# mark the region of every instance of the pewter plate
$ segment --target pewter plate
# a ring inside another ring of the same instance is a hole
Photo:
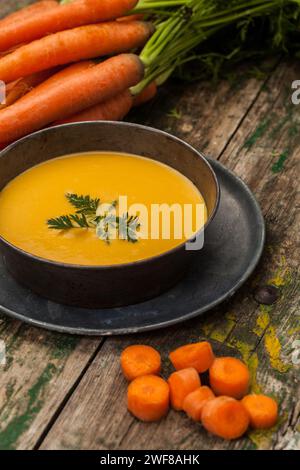
[[[83,335],[116,335],[134,333],[161,328],[176,324],[200,315],[216,306],[233,295],[252,273],[261,256],[265,239],[265,226],[263,217],[259,206],[250,190],[240,179],[218,162],[209,160],[215,171],[221,187],[221,196],[219,209],[213,221],[205,233],[205,247],[196,254],[191,268],[183,280],[170,290],[151,300],[134,305],[119,308],[95,310],[76,308],[56,304],[38,296],[17,283],[7,271],[2,258],[0,256],[0,312],[35,326],[60,332]]]

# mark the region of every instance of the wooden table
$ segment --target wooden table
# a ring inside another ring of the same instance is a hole
[[[300,65],[296,61],[273,64],[266,75],[258,79],[253,76],[253,69],[242,68],[235,80],[223,81],[216,86],[203,82],[187,84],[173,82],[163,89],[156,101],[134,116],[135,120],[173,133],[224,164],[242,178],[251,188],[261,205],[267,224],[267,241],[263,258],[254,275],[233,298],[205,316],[177,326],[156,332],[128,337],[77,337],[42,331],[0,315],[0,337],[7,345],[7,365],[0,367],[0,449],[248,449],[300,449],[299,396],[300,330],[299,315],[299,253],[296,242],[299,237],[299,214],[296,210],[300,151],[300,107],[291,103],[291,82],[300,78]],[[155,346],[162,352],[166,375],[171,369],[167,357],[168,351],[177,346],[204,338],[209,339],[218,354],[240,356],[250,367],[252,374],[252,391],[262,391],[276,397],[280,403],[280,423],[269,432],[251,432],[244,438],[230,444],[210,436],[181,413],[171,411],[166,419],[156,424],[143,424],[134,419],[126,410],[125,400],[126,384],[120,372],[119,357],[123,348],[132,343],[148,343]],[[271,306],[259,305],[253,298],[254,288],[272,283],[279,288],[280,299]],[[0,16],[31,0],[8,0],[0,5]]]

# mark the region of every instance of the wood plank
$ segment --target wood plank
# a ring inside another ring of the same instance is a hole
[[[119,405],[117,410],[112,410],[111,402],[108,398],[112,391],[118,391],[118,401],[126,386],[119,376],[115,376],[118,352],[127,344],[122,337],[106,343],[104,351],[92,361],[101,344],[99,339],[79,339],[41,331],[1,317],[0,336],[6,342],[8,354],[8,365],[0,370],[0,444],[5,448],[31,448],[37,445],[79,383],[82,388],[86,387],[87,396],[92,396],[92,405],[89,411],[86,400],[80,400],[80,408],[84,414],[87,409],[94,433],[83,441],[78,421],[81,417],[77,415],[74,432],[65,422],[66,439],[60,434],[56,445],[61,448],[75,447],[100,448],[130,447],[127,441],[127,429],[132,425],[131,435],[138,435],[143,428],[128,416],[124,408]],[[242,89],[233,84],[223,82],[217,90],[213,90],[209,84],[180,86],[176,83],[166,90],[155,105],[148,122],[185,138],[200,148],[216,156],[220,155],[227,146],[228,138],[232,137],[261,89],[261,83],[253,80],[244,80]],[[165,344],[165,355],[169,349],[171,335],[173,344],[179,344],[187,338],[197,339],[200,331],[206,335],[210,334],[220,339],[220,329],[218,317],[223,317],[223,313],[227,312],[228,320],[223,326],[228,334],[237,322],[235,318],[244,308],[237,305],[234,317],[230,309],[224,308],[218,316],[217,312],[205,322],[192,322],[183,329],[179,328],[158,334],[154,333],[147,338],[151,344]],[[9,12],[13,7],[31,3],[26,0],[5,2],[0,7],[0,17]],[[180,425],[183,416],[170,413],[170,419]],[[165,430],[169,433],[167,422],[158,426],[160,439]],[[182,115],[182,119],[176,119],[171,111],[177,106]],[[169,435],[169,446],[175,446],[179,436]],[[220,351],[228,347],[217,341],[214,346]],[[86,382],[80,380],[92,362]],[[195,435],[189,423],[186,424],[187,435]],[[47,439],[44,447],[51,446],[51,440]],[[190,442],[187,438],[181,445],[182,448]],[[239,294],[237,303],[246,299]],[[135,342],[137,338],[131,337],[126,342]],[[164,115],[163,106],[171,116]],[[107,379],[104,389],[102,380],[103,377]],[[95,381],[91,384],[89,377],[93,377]],[[135,442],[141,447],[143,442]]]
[[[1,318],[0,338],[5,342],[7,353],[7,364],[0,367],[0,449],[28,449],[33,448],[53,418],[73,389],[99,346],[100,339],[83,339],[76,337],[51,333],[28,327],[17,322]]]
[[[296,214],[295,200],[296,194],[295,168],[300,158],[299,108],[289,106],[288,92],[284,84],[290,84],[300,73],[300,66],[287,64],[279,67],[261,93],[229,144],[219,135],[219,151],[223,162],[243,178],[253,189],[261,204],[268,223],[268,240],[266,253],[255,275],[231,301],[208,315],[208,320],[198,319],[165,331],[123,339],[113,338],[106,341],[103,347],[49,433],[41,447],[47,449],[89,448],[94,449],[172,449],[277,448],[283,445],[283,436],[294,435],[299,425],[299,408],[296,408],[297,387],[295,379],[299,366],[291,364],[291,355],[288,348],[298,336],[299,320],[295,316],[296,292],[298,284],[297,269],[299,262],[293,243],[297,229],[293,224]],[[166,355],[174,346],[205,337],[211,338],[217,353],[235,355],[243,358],[251,367],[253,379],[253,390],[261,390],[275,395],[281,403],[281,416],[282,426],[267,433],[249,433],[248,437],[229,444],[209,436],[198,426],[186,418],[183,413],[170,412],[166,419],[156,424],[142,424],[126,413],[125,402],[126,384],[120,373],[118,359],[121,351],[128,343],[145,342],[158,347],[164,358],[164,372],[167,376],[171,369]],[[267,282],[274,282],[280,287],[281,299],[271,308],[259,307],[253,298],[253,288]],[[194,119],[194,127],[188,133],[191,143],[201,148],[201,142],[209,132],[207,120],[213,125],[218,116],[214,100],[213,107],[203,121]],[[195,90],[189,96],[191,103],[189,108],[185,94],[179,101],[179,108],[183,100],[188,111],[199,95]],[[280,172],[276,163],[288,144],[289,154]],[[185,131],[185,115],[181,124],[176,122],[177,134],[182,135]],[[270,118],[269,126],[261,124]],[[219,115],[222,122],[224,115]]]
[[[98,348],[101,344],[101,339],[87,339],[51,333],[28,327],[0,315],[0,339],[5,342],[7,355],[7,364],[0,367],[0,449],[26,449],[33,448],[49,425],[51,421],[73,389]],[[11,0],[7,2],[1,2],[0,9],[0,18],[16,9],[33,2],[28,0]]]
[[[5,405],[6,397],[0,398],[0,408],[3,407],[0,413],[0,432],[5,433],[9,432],[14,434],[19,420],[23,420],[23,411],[27,409],[30,392],[35,383],[44,373],[46,367],[52,364],[52,351],[57,349],[59,343],[65,341],[58,335],[47,333],[48,348],[45,352],[38,337],[44,334],[39,330],[32,328],[19,329],[19,324],[3,317],[3,327],[7,332],[4,338],[8,346],[8,353],[14,358],[7,368],[6,375],[0,374],[0,389],[11,388],[10,384],[16,381],[16,377],[24,375],[30,377],[26,380],[18,381],[18,394],[11,397],[9,408]],[[68,395],[72,391],[80,376],[80,371],[84,370],[99,345],[99,341],[84,339],[83,343],[75,344],[70,356],[66,354],[55,362],[56,368],[43,388],[43,400],[39,404],[39,409],[34,407],[35,411],[27,422],[27,426],[19,429],[14,440],[10,439],[9,446],[17,448],[31,448],[39,441],[45,427],[47,428],[54,418],[60,408],[64,395]],[[230,86],[226,83],[222,84],[219,92],[226,95],[221,98],[216,98],[216,91],[207,84],[193,85],[186,87],[187,93],[191,96],[205,95],[210,111],[206,109],[205,121],[209,115],[212,122],[222,116],[222,122],[229,128],[231,133],[237,128],[245,112],[256,97],[263,83],[252,79],[244,84],[247,94],[243,106],[233,114],[232,110],[234,101],[239,100],[245,93],[241,90],[237,90],[235,85]],[[226,138],[222,135],[218,135],[215,140],[214,147],[219,142],[219,153],[223,150]],[[24,360],[24,341],[26,346],[26,359],[21,372],[17,363]],[[180,89],[176,99],[176,89],[172,89],[172,97],[180,104]],[[10,345],[15,343],[16,335],[19,339],[10,352]],[[104,351],[104,356],[108,355],[106,361],[110,363],[109,352]],[[216,100],[222,104],[216,106]],[[33,363],[35,368],[30,368]],[[65,374],[60,374],[62,369]],[[26,339],[29,334],[30,340]],[[10,409],[7,413],[6,408]]]

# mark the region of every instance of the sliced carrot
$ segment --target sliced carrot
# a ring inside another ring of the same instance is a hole
[[[26,43],[43,37],[50,34],[85,25],[111,20],[120,17],[126,13],[136,5],[137,0],[74,0],[73,2],[53,8],[46,12],[42,11],[24,17],[22,21],[14,22],[8,22],[0,28],[0,51],[3,51],[21,43]]]
[[[66,31],[51,35],[29,44],[21,47],[12,53],[0,59],[0,80],[8,83],[22,77],[60,65],[101,56],[115,54],[127,51],[144,44],[152,33],[153,29],[151,24],[143,22],[135,22],[133,21],[124,23],[112,22],[95,25],[90,25]]]
[[[121,357],[121,367],[124,375],[127,380],[131,381],[140,376],[149,375],[156,375],[160,373],[161,367],[161,358],[159,353],[155,349],[150,346],[137,344],[139,345],[132,345],[128,347],[122,352]]]
[[[126,90],[119,93],[113,97],[107,100],[85,110],[64,120],[57,121],[55,124],[56,125],[75,122],[96,121],[107,121],[105,120],[117,121],[122,120],[128,113],[132,107],[133,101],[132,96],[129,90]]]
[[[71,116],[100,102],[108,99],[138,83],[142,79],[144,71],[143,66],[138,56],[131,54],[121,54],[89,68],[69,75],[66,79],[63,75],[54,76],[34,89],[12,105],[0,111],[0,144],[13,141],[58,120]]]
[[[260,394],[252,394],[244,397],[241,402],[246,409],[250,417],[250,425],[255,429],[267,429],[273,427],[276,423],[278,419],[278,406],[275,400],[270,397]]]
[[[169,358],[173,365],[177,370],[183,369],[189,367],[193,367],[200,373],[202,373],[209,369],[209,368],[213,363],[214,359],[214,355],[211,346],[208,342],[204,341],[205,342],[201,342],[185,345],[180,347],[169,354]]]
[[[242,403],[230,397],[221,396],[205,402],[202,412],[202,423],[205,429],[215,435],[228,440],[236,439],[242,436],[247,431],[249,424],[249,417],[247,412]]]
[[[183,404],[183,409],[187,414],[191,418],[195,421],[201,422],[202,409],[205,403],[210,400],[216,397],[210,388],[206,386],[202,386],[197,389],[185,397]]]
[[[146,103],[152,99],[156,96],[158,90],[155,81],[153,81],[140,93],[134,97],[134,106],[137,107],[142,105]]]
[[[231,357],[221,357],[215,359],[209,370],[209,374],[210,386],[216,395],[226,395],[240,400],[248,392],[250,381],[250,373],[248,368],[241,360]]]
[[[134,379],[128,386],[127,398],[128,410],[137,418],[145,422],[157,421],[164,417],[167,413],[169,408],[169,387],[166,381],[159,377],[154,375],[146,375]]]
[[[168,381],[170,388],[170,398],[172,407],[177,410],[183,410],[183,405],[184,399],[192,392],[201,386],[201,383],[199,375],[196,369],[192,368],[187,368],[175,372],[170,375]]]

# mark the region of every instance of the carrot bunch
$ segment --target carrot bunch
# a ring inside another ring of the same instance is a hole
[[[169,359],[176,370],[170,375],[167,381],[160,377],[161,367],[161,358],[159,352],[150,346],[142,345],[133,345],[126,348],[121,354],[121,368],[126,379],[130,382],[127,393],[128,410],[138,419],[149,422],[161,420],[168,412],[170,404],[174,410],[182,410],[193,420],[200,423],[209,432],[224,439],[231,440],[242,436],[250,426],[255,429],[266,429],[275,425],[278,418],[278,407],[276,401],[266,395],[248,394],[250,383],[250,372],[246,365],[238,359],[231,357],[215,357],[211,346],[207,341],[185,345],[169,353]],[[208,372],[210,387],[202,384],[200,374]]]
[[[144,102],[155,94],[155,84],[148,87],[136,103],[130,89],[144,78],[144,67],[138,56],[131,53],[145,44],[154,31],[152,24],[141,20],[141,15],[123,16],[136,5],[137,0],[74,0],[70,3],[60,4],[55,0],[41,0],[8,16],[0,21],[0,80],[6,84],[7,94],[6,104],[0,106],[0,147],[48,125],[91,120],[121,120],[131,108]]]

